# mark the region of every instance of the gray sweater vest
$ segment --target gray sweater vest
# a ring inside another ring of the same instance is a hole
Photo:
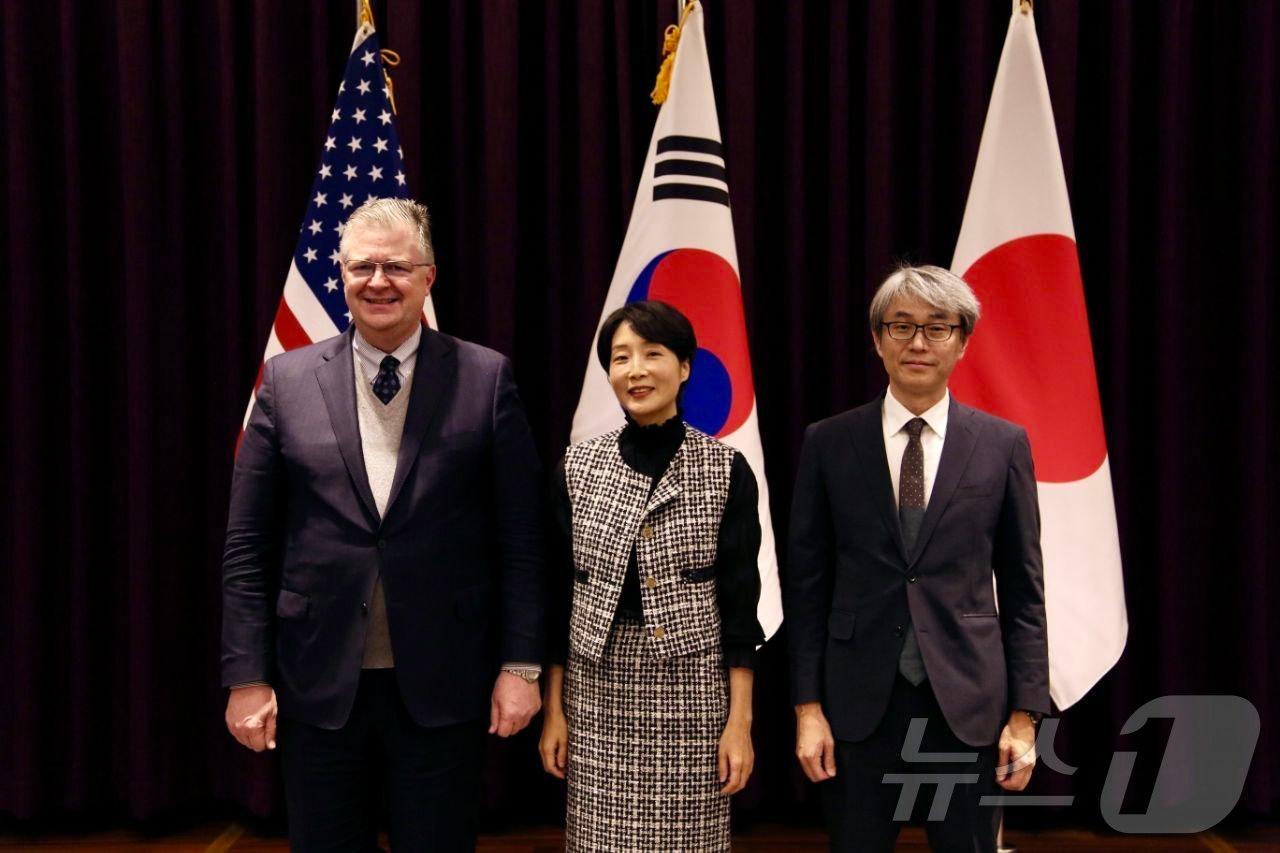
[[[400,390],[389,404],[384,404],[374,395],[357,355],[354,360],[358,420],[365,466],[370,487],[379,515],[384,516],[396,468],[413,378],[413,373],[404,381]],[[382,579],[379,575],[370,599],[362,668],[391,668],[394,664]]]

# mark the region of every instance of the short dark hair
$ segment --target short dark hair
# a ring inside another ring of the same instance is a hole
[[[613,312],[606,318],[600,330],[596,346],[598,358],[603,368],[608,372],[612,348],[612,340],[619,327],[625,322],[630,324],[637,334],[649,342],[660,344],[670,350],[680,362],[691,362],[697,350],[697,342],[693,326],[686,316],[669,304],[656,300],[645,300],[626,304]]]

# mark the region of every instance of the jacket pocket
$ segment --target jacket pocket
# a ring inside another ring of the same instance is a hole
[[[716,573],[716,567],[714,563],[701,568],[693,569],[682,569],[679,574],[682,580],[687,583],[697,583],[709,580],[714,578]]]
[[[971,483],[964,483],[956,487],[951,500],[957,500],[990,496],[996,493],[1000,483],[993,479]]]
[[[831,638],[841,640],[849,640],[854,636],[855,616],[851,611],[834,610],[829,614],[828,623],[828,633]]]
[[[306,618],[309,612],[309,600],[308,596],[286,589],[281,588],[278,594],[276,609],[276,613],[279,618],[287,620],[302,620]]]

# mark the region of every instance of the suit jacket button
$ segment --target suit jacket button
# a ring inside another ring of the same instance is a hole
[[[665,629],[661,626],[656,626],[653,632],[653,636],[657,639],[662,639],[665,637],[666,633]]]
[[[361,602],[361,611],[362,615],[368,615],[368,602]]]
[[[895,629],[895,636],[899,636],[899,637],[903,636],[904,631],[904,627],[902,625],[898,625]]]
[[[656,577],[649,576],[645,578],[644,584],[646,588],[650,589],[654,589],[657,585]]]
[[[379,539],[377,542],[377,548],[380,550],[386,547],[386,539]]]
[[[910,583],[913,584],[917,582],[917,576],[913,575],[912,575],[907,578],[909,584]]]
[[[653,538],[654,532],[652,526],[647,523],[641,528],[641,535],[645,540]]]

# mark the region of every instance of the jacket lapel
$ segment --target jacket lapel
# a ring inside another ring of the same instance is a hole
[[[685,453],[685,446],[683,443],[677,450],[666,470],[648,500],[645,509],[645,516],[652,514],[655,510],[664,505],[680,494],[682,490],[681,478],[681,471]]]
[[[375,527],[378,516],[375,502],[368,481],[359,429],[355,395],[354,357],[351,348],[352,331],[349,331],[333,339],[335,345],[323,354],[323,361],[316,371],[316,375],[341,454],[356,492]]]
[[[908,566],[912,565],[918,560],[949,503],[976,446],[976,433],[972,418],[972,410],[959,404],[952,395],[950,402],[946,434],[934,485],[930,494],[926,511],[913,551],[908,558]]]
[[[862,480],[870,490],[872,502],[880,512],[884,524],[894,541],[903,560],[907,561],[907,555],[903,544],[889,470],[883,435],[882,416],[883,394],[878,400],[856,410],[854,419],[850,426],[852,443],[863,472]]]
[[[456,382],[456,346],[445,337],[424,326],[410,390],[410,397],[395,471],[383,518],[390,517],[391,511],[401,490],[418,457],[425,435]]]

